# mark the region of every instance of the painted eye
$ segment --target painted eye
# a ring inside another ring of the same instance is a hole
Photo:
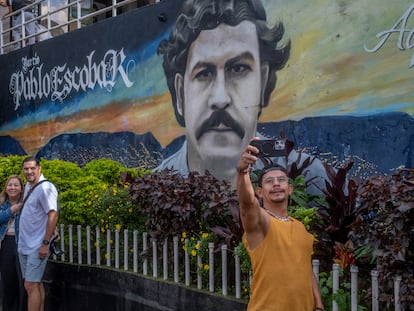
[[[199,72],[195,75],[195,79],[204,79],[208,78],[212,76],[212,72],[209,70],[203,70]]]
[[[247,71],[251,71],[251,70],[250,66],[249,66],[245,64],[235,64],[231,67],[230,71],[234,73],[242,73]]]

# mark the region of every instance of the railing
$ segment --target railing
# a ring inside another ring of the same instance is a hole
[[[222,295],[242,299],[242,284],[241,259],[233,250],[229,250],[224,244],[218,253],[213,243],[208,243],[208,275],[202,276],[201,257],[197,254],[196,264],[190,259],[192,255],[184,245],[188,245],[189,240],[176,236],[171,239],[166,239],[160,242],[150,238],[146,232],[122,230],[107,230],[103,233],[98,227],[93,230],[88,225],[85,229],[81,225],[76,226],[68,225],[65,231],[65,227],[62,223],[59,227],[60,237],[60,248],[66,252],[61,256],[51,255],[53,260],[83,265],[92,265],[115,268],[148,276],[152,273],[153,278],[171,281],[188,286],[195,286],[199,289],[211,292],[221,292]],[[350,266],[350,279],[351,311],[358,311],[358,266]],[[373,311],[379,311],[379,287],[378,274],[377,270],[371,270],[371,306]],[[395,277],[394,282],[394,311],[401,311],[401,306],[399,296],[401,277]],[[338,264],[333,264],[332,271],[333,280],[332,289],[333,293],[337,292],[340,287],[340,268]],[[315,259],[312,262],[314,272],[319,281],[320,272],[319,260]],[[332,311],[339,311],[337,303],[333,300]]]
[[[112,0],[112,5],[102,8],[82,16],[82,4],[86,0],[74,0],[67,4],[63,4],[57,8],[52,10],[51,0],[38,0],[21,9],[15,11],[2,18],[0,25],[0,54],[4,54],[10,51],[27,45],[27,40],[34,37],[37,43],[43,39],[53,37],[52,33],[56,33],[57,30],[63,30],[66,26],[69,31],[82,28],[84,24],[83,22],[98,16],[102,16],[110,12],[112,17],[117,16],[117,9],[124,7],[130,4],[135,4],[139,0]],[[47,12],[26,21],[25,14],[21,14],[23,11],[33,11],[33,8],[40,7],[46,3]],[[75,10],[77,16],[73,17],[68,16],[68,20],[59,24],[52,26],[52,15],[62,14],[66,15],[69,10]],[[20,13],[22,16],[22,23],[19,25],[10,26],[10,22],[13,17],[17,17]],[[36,26],[36,32],[32,34],[28,34],[26,30],[26,26],[32,23]],[[19,31],[22,37],[16,41],[11,35],[13,31]],[[153,3],[161,1],[159,0],[154,0]],[[7,23],[9,26],[5,26]]]

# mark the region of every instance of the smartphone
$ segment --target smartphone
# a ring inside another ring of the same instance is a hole
[[[250,142],[250,145],[254,146],[259,149],[259,154],[258,152],[257,157],[261,158],[266,157],[282,157],[286,155],[286,153],[285,140],[281,139],[278,139],[274,140],[254,140]]]

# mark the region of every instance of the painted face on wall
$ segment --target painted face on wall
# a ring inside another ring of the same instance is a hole
[[[184,116],[188,146],[188,159],[190,170],[194,170],[194,159],[203,162],[204,169],[209,169],[218,161],[232,161],[229,165],[234,169],[234,159],[238,159],[243,149],[255,134],[258,114],[261,108],[262,88],[262,79],[267,77],[267,68],[261,68],[260,61],[258,40],[255,25],[247,20],[234,27],[222,23],[215,29],[202,31],[199,36],[192,44],[190,48],[184,77],[177,76],[175,82],[177,97],[178,111]]]

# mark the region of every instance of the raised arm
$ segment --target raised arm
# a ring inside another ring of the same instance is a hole
[[[258,151],[256,147],[248,145],[240,159],[237,168],[237,183],[236,181],[238,198],[240,209],[240,214],[241,220],[250,248],[255,248],[263,239],[267,231],[269,220],[266,213],[264,213],[262,208],[260,207],[259,202],[255,195],[254,189],[250,179],[249,170],[250,166],[256,162],[258,158],[253,154],[257,154]]]

